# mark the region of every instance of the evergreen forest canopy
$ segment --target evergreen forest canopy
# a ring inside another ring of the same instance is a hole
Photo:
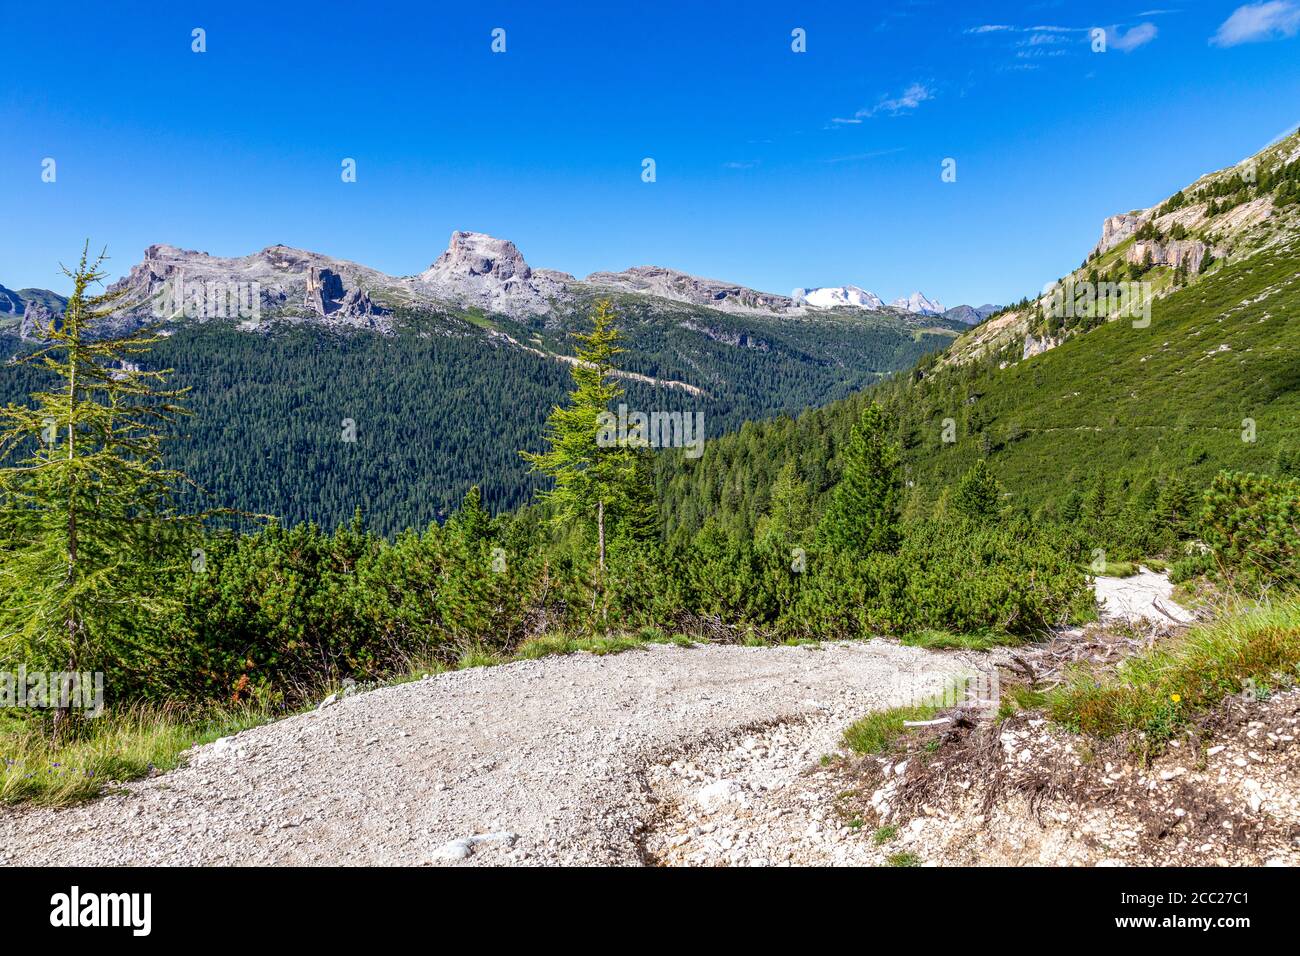
[[[543,485],[516,453],[519,448],[540,451],[542,427],[549,410],[563,396],[569,366],[553,357],[572,354],[574,332],[584,327],[591,302],[581,310],[529,322],[471,314],[407,313],[394,336],[284,324],[255,335],[221,322],[170,325],[144,361],[152,368],[173,370],[170,382],[188,391],[187,403],[194,414],[170,431],[166,460],[210,493],[193,507],[225,507],[275,516],[288,525],[311,521],[329,530],[348,522],[359,507],[372,527],[387,535],[448,517],[470,486],[478,485],[484,506],[495,514],[521,506]],[[708,437],[717,437],[750,420],[788,413],[846,396],[948,343],[957,324],[936,319],[919,328],[891,315],[829,315],[811,320],[742,316],[629,295],[615,298],[626,349],[619,366],[629,373],[695,386],[700,393],[625,379],[626,402],[632,409],[701,412]],[[21,363],[0,368],[0,402],[21,402],[49,376],[41,367]],[[31,345],[0,337],[0,353],[22,355]],[[507,334],[529,348],[512,347],[491,335]]]

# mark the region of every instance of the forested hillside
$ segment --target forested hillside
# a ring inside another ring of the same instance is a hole
[[[332,529],[361,509],[376,528],[388,534],[445,517],[471,485],[479,484],[486,507],[502,512],[527,502],[536,486],[517,450],[538,448],[545,415],[564,395],[569,366],[556,357],[573,355],[572,332],[585,322],[590,302],[585,299],[562,311],[528,320],[478,313],[403,313],[393,335],[285,323],[253,334],[223,322],[177,323],[146,359],[153,368],[174,368],[174,384],[192,389],[187,401],[194,414],[182,422],[167,446],[168,462],[183,469],[210,493],[204,504],[275,516],[290,524],[311,520]],[[810,407],[848,395],[951,341],[958,325],[948,320],[855,310],[799,316],[738,315],[637,295],[614,296],[627,351],[619,357],[625,371],[691,387],[660,387],[636,380],[625,381],[630,409],[702,412],[707,436],[719,436],[749,420]],[[0,367],[0,401],[23,401],[39,380],[40,372],[25,366]],[[3,355],[31,347],[11,336],[0,343]],[[355,442],[344,440],[344,419],[353,421]]]
[[[788,462],[818,500],[834,484],[846,435],[867,401],[881,401],[896,419],[908,481],[907,510],[927,514],[977,461],[985,458],[1006,491],[1006,505],[1037,517],[1076,517],[1083,498],[1101,486],[1111,512],[1175,479],[1199,491],[1219,469],[1295,474],[1300,463],[1300,246],[1294,239],[1231,265],[1153,304],[1149,328],[1115,319],[1050,351],[1022,360],[1019,341],[967,364],[941,366],[931,357],[909,373],[829,407],[746,427],[709,445],[703,457],[693,462],[675,457],[659,462],[665,519],[672,533],[691,534],[710,516],[737,535],[746,536],[769,506],[773,485]]]

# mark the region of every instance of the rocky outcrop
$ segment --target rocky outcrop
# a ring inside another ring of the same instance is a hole
[[[570,275],[549,270],[532,270],[514,243],[480,233],[457,231],[452,233],[448,248],[428,268],[413,279],[415,285],[436,297],[453,303],[517,317],[548,312],[558,300],[567,300],[570,296],[569,284],[575,280]]]
[[[39,302],[32,301],[27,303],[19,325],[19,337],[27,341],[35,341],[46,337],[46,333],[51,327],[58,328],[61,314],[55,312],[47,306]]]
[[[760,292],[740,285],[700,277],[658,266],[639,266],[619,272],[599,272],[589,275],[585,280],[587,284],[615,291],[650,295],[678,302],[733,312],[782,312],[793,307],[796,303],[789,297]]]
[[[305,306],[319,315],[325,316],[337,310],[340,301],[346,294],[340,276],[331,269],[312,266],[308,270],[306,286]]]
[[[109,289],[122,292],[118,326],[138,325],[163,319],[218,319],[256,321],[263,319],[309,319],[386,329],[388,310],[372,301],[367,289],[387,289],[399,300],[412,298],[399,280],[361,265],[277,244],[245,257],[229,258],[157,243],[146,249],[144,260]]]
[[[357,285],[348,290],[339,274],[331,269],[309,266],[306,283],[305,306],[318,316],[352,320],[367,320],[384,313],[383,309],[376,306],[366,291]]]
[[[1148,212],[1144,211],[1136,213],[1122,214],[1108,217],[1103,223],[1102,237],[1094,249],[1094,255],[1101,255],[1118,245],[1138,231],[1149,218]]]
[[[1171,240],[1166,242],[1150,241],[1136,241],[1127,251],[1125,255],[1126,262],[1138,265],[1145,265],[1149,256],[1151,265],[1156,266],[1182,267],[1190,274],[1199,273],[1203,262],[1210,249],[1205,243],[1198,240]]]
[[[929,299],[918,291],[907,297],[896,299],[891,305],[914,314],[931,315],[941,315],[946,310],[939,302]]]
[[[61,316],[66,299],[56,293],[43,289],[23,289],[16,292],[0,285],[0,319],[7,319],[5,325],[12,330],[16,330],[20,338],[27,340],[37,340],[43,338],[47,329]]]
[[[1045,336],[1040,339],[1029,333],[1025,338],[1022,353],[1023,360],[1050,350],[1060,344],[1061,339]]]

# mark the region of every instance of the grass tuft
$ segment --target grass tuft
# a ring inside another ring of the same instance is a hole
[[[163,771],[177,767],[185,750],[272,720],[267,712],[248,709],[214,711],[204,718],[185,717],[174,707],[138,707],[85,720],[72,738],[53,743],[47,734],[45,719],[8,720],[0,730],[0,803],[32,803],[51,806],[69,805],[98,796],[107,784],[138,779],[156,770]]]
[[[1264,696],[1273,688],[1293,686],[1300,675],[1300,599],[1292,597],[1279,602],[1233,613],[1192,629],[1124,662],[1112,675],[1098,675],[1086,670],[1076,671],[1066,683],[1047,694],[1043,703],[1053,719],[1073,730],[1107,737],[1137,731],[1156,744],[1167,740],[1196,714],[1219,704],[1227,696],[1248,691]]]
[[[904,721],[919,721],[932,719],[937,712],[938,707],[927,705],[905,707],[897,707],[869,714],[850,725],[843,733],[843,743],[857,753],[867,755],[880,754],[892,749],[898,738],[905,732]]]
[[[936,629],[925,629],[904,635],[900,640],[904,645],[920,647],[932,650],[955,649],[986,651],[998,646],[1014,646],[1023,642],[1004,632],[989,630],[966,633],[960,633]]]

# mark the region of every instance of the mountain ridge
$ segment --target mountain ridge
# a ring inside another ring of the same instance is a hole
[[[280,319],[327,320],[327,325],[392,332],[393,314],[404,309],[449,307],[473,309],[518,319],[547,314],[595,293],[627,293],[742,315],[803,317],[816,310],[841,308],[955,318],[968,323],[988,307],[961,306],[948,310],[918,291],[887,305],[879,296],[853,285],[798,289],[790,297],[656,265],[635,266],[618,272],[596,271],[580,280],[570,273],[530,266],[514,242],[481,233],[458,230],[452,233],[447,248],[426,269],[413,275],[393,276],[368,266],[315,251],[276,244],[242,256],[220,256],[163,243],[147,246],[142,260],[108,287],[124,295],[123,324],[182,317],[231,318],[229,302],[209,303],[209,283],[258,285],[256,302],[245,296],[238,317],[249,311]],[[47,304],[63,298],[43,290],[27,290]],[[21,313],[21,299],[0,311]]]

